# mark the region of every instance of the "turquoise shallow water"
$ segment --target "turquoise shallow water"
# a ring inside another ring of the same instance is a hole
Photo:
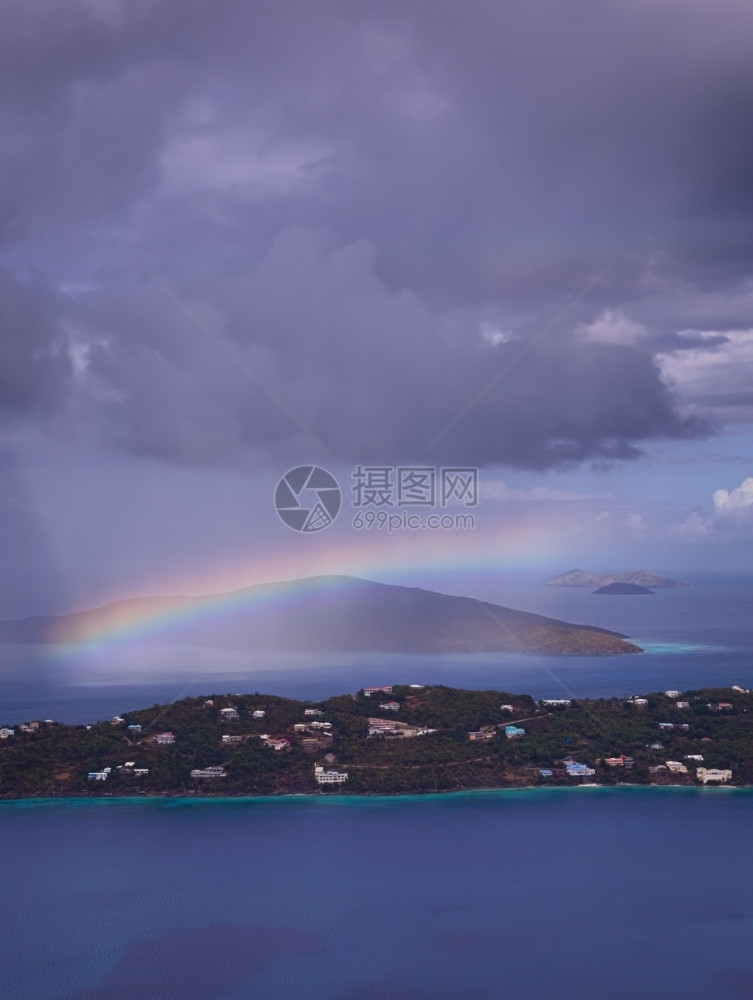
[[[753,866],[750,862],[753,792],[748,790],[612,789],[583,788],[572,790],[525,790],[385,799],[295,797],[235,800],[39,801],[0,805],[0,865],[4,895],[13,905],[0,945],[4,993],[15,1000],[199,1000],[257,998],[268,1000],[372,1000],[385,995],[404,1000],[515,997],[629,998],[657,996],[695,998],[749,996],[753,982]]]

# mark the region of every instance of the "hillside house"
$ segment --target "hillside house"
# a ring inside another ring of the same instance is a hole
[[[684,774],[688,773],[688,767],[681,762],[667,760],[665,763],[668,770],[673,773],[679,773]]]
[[[365,697],[370,697],[375,694],[381,693],[391,695],[393,692],[393,685],[385,685],[387,686],[375,687],[364,687],[363,692]]]
[[[318,784],[339,784],[345,782],[348,778],[348,773],[339,771],[331,768],[326,769],[322,766],[316,765],[314,769],[315,778]]]
[[[398,711],[400,708],[400,703],[395,701],[387,701],[389,702],[380,703],[379,707],[384,710],[391,711]]]
[[[314,708],[308,708],[304,710],[304,716],[315,717],[319,717],[324,715],[324,712],[318,709]]]
[[[212,779],[225,777],[226,773],[223,765],[218,765],[214,766],[209,766],[205,768],[192,769],[190,773],[191,778],[198,779],[205,778]]]
[[[15,735],[14,729],[6,727],[0,728],[0,738],[5,739]]]
[[[493,738],[495,734],[494,731],[484,730],[479,731],[474,731],[468,732],[468,736],[471,741],[480,741],[489,740]]]
[[[381,719],[377,718],[369,718],[368,722],[369,726],[368,733],[369,736],[391,733],[395,732],[397,728],[397,723],[392,720]]]
[[[507,739],[513,739],[521,737],[525,734],[525,730],[521,728],[514,725],[506,725],[504,728],[504,734]]]
[[[548,707],[568,707],[572,704],[570,699],[544,699],[539,702],[541,706]]]
[[[239,714],[236,708],[232,707],[228,707],[220,710],[220,714],[224,720],[236,720],[239,718]]]
[[[611,767],[632,767],[634,764],[634,759],[630,756],[623,754],[617,756],[604,759],[606,764]]]
[[[256,709],[252,714],[252,717],[256,719],[261,719],[265,717],[265,710]]]
[[[696,777],[704,784],[711,782],[725,782],[731,780],[732,776],[732,771],[728,769],[705,768],[701,767],[696,769]]]
[[[291,745],[289,740],[282,738],[278,738],[274,739],[269,739],[266,741],[266,745],[276,751],[281,751],[287,748]]]
[[[588,766],[588,765],[581,763],[574,762],[567,765],[566,769],[568,776],[577,777],[591,776],[595,775],[595,769]]]

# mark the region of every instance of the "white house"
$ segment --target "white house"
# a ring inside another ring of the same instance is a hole
[[[0,738],[5,739],[10,738],[8,737],[14,736],[14,730],[11,728],[3,727],[0,731]]]
[[[686,765],[681,762],[669,760],[668,759],[665,763],[669,771],[675,773],[681,773],[683,774],[688,773],[688,769]]]
[[[175,743],[175,737],[173,733],[168,731],[158,734],[153,737],[153,741],[158,744],[163,745],[167,745]]]
[[[697,778],[704,784],[710,781],[715,782],[725,782],[731,780],[733,772],[729,769],[725,769],[705,768],[701,767],[696,769]]]
[[[220,710],[220,714],[224,719],[229,720],[239,719],[239,714],[236,708],[232,707],[228,707]]]
[[[540,701],[540,705],[547,707],[568,707],[572,704],[570,699],[544,699]]]
[[[588,766],[586,764],[573,762],[573,763],[567,765],[566,769],[569,776],[575,776],[579,777],[584,776],[591,776],[595,775],[595,769]]]
[[[290,746],[290,742],[286,739],[281,738],[279,739],[269,739],[266,741],[266,745],[273,748],[276,751],[280,751],[285,749]]]
[[[265,710],[256,709],[252,714],[253,718],[258,719],[265,718]]]
[[[191,778],[218,778],[227,776],[226,775],[223,765],[216,766],[211,766],[201,769],[193,769],[190,773]]]
[[[348,773],[329,768],[325,770],[324,766],[316,765],[314,769],[315,778],[318,784],[337,784],[345,782],[348,778]]]

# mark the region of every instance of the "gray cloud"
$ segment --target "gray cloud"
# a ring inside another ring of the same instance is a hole
[[[9,356],[21,374],[7,390],[6,408],[15,412],[62,404],[70,389],[70,366],[58,339],[61,319],[79,353],[67,419],[72,428],[126,450],[181,464],[233,466],[247,452],[300,447],[301,430],[148,279],[150,269],[165,279],[340,458],[365,461],[436,460],[542,468],[586,461],[634,459],[644,442],[708,434],[704,407],[716,398],[707,383],[676,399],[665,356],[718,349],[745,312],[753,241],[753,149],[747,136],[753,101],[753,10],[743,1],[600,4],[590,0],[566,4],[408,2],[261,7],[234,0],[211,8],[200,2],[7,4],[0,57],[4,150],[0,220],[6,263],[13,274],[34,265],[66,294],[17,307],[24,336],[10,340]],[[608,263],[608,276],[429,452],[427,443]],[[646,336],[610,343],[578,332],[610,309],[641,325]],[[504,331],[496,344],[484,340],[483,329]]]
[[[24,416],[41,411],[46,413],[64,400],[71,371],[65,334],[56,319],[55,297],[45,282],[38,278],[25,283],[18,282],[6,269],[0,267],[0,417]]]

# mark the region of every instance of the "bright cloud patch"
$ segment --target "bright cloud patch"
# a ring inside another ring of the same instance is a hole
[[[719,489],[712,494],[712,511],[695,510],[680,524],[675,529],[675,534],[686,541],[728,540],[753,538],[753,477],[747,477],[740,486],[730,491]]]
[[[753,329],[731,331],[721,334],[714,331],[697,332],[688,330],[687,336],[701,337],[700,345],[689,350],[657,356],[657,361],[664,376],[672,385],[679,398],[685,402],[714,412],[717,417],[726,421],[749,421],[753,415],[753,387],[750,376],[753,365]],[[704,346],[703,340],[708,341],[708,347]]]
[[[630,319],[622,309],[608,309],[603,312],[591,323],[582,323],[577,326],[577,333],[580,339],[596,343],[627,345],[634,345],[646,337],[647,333],[645,326]]]

